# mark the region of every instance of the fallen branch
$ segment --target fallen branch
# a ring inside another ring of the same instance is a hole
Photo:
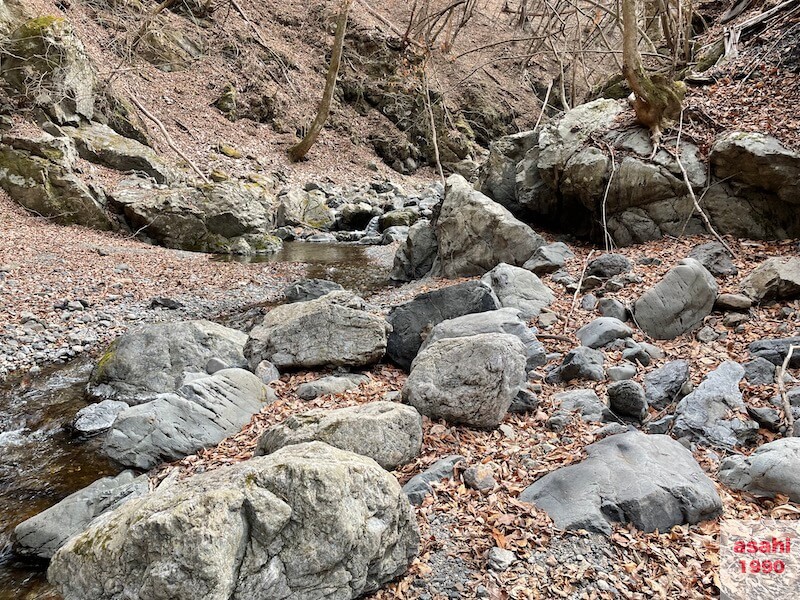
[[[574,293],[571,305],[570,310],[565,319],[564,326],[564,331],[567,331],[569,320],[577,305],[577,299],[582,287],[586,271],[588,267],[588,263],[596,250],[591,250],[587,256],[584,262],[580,278],[578,282],[577,287]]]
[[[783,362],[780,370],[778,374],[778,383],[782,405],[787,426],[786,437],[794,437],[794,419],[784,380],[787,369],[790,363],[795,350],[800,350],[800,345],[790,345],[786,356]]]
[[[390,29],[394,34],[400,37],[403,41],[413,45],[421,49],[426,50],[425,46],[410,38],[406,32],[405,34],[385,17],[372,8],[365,0],[357,0],[360,5],[365,9],[367,13]]]
[[[429,117],[431,132],[431,140],[433,145],[437,169],[443,185],[446,186],[446,180],[443,173],[440,157],[437,132],[436,131],[435,117],[430,97],[430,90],[426,72],[423,70],[423,80],[425,88],[425,105],[427,109]]]
[[[211,183],[206,176],[197,166],[175,143],[162,122],[145,108],[135,95],[131,94],[130,97],[135,106],[148,118],[155,123],[161,132],[170,148],[174,151],[194,170],[204,183]]]

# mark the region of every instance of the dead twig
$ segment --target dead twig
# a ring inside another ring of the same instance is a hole
[[[786,437],[794,437],[794,419],[791,406],[786,389],[784,378],[788,367],[790,363],[795,350],[800,350],[800,345],[790,345],[786,356],[778,373],[778,383],[782,405],[787,426]]]
[[[580,278],[577,284],[577,287],[574,293],[569,313],[567,315],[564,322],[564,332],[568,327],[569,321],[577,305],[577,299],[582,287],[586,271],[588,267],[588,263],[596,250],[591,250],[584,261]]]

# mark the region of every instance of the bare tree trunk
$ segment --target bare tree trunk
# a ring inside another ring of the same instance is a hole
[[[303,158],[315,142],[328,118],[341,60],[349,10],[354,0],[342,0],[339,14],[337,18],[335,38],[323,97],[315,119],[302,141],[288,150],[291,161],[297,161]]]
[[[662,130],[676,120],[680,114],[686,86],[681,82],[676,82],[660,75],[649,76],[644,68],[638,47],[637,0],[622,0],[623,32],[623,74],[633,92],[633,105],[638,122],[650,129],[655,152],[658,146]]]

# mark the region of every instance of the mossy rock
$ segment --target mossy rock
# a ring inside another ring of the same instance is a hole
[[[241,159],[243,156],[242,152],[235,148],[229,145],[225,144],[219,144],[217,148],[218,152],[223,155],[229,158],[236,159]]]

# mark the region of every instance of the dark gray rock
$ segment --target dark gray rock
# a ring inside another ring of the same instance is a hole
[[[564,267],[567,260],[574,258],[574,254],[564,242],[555,242],[537,248],[529,260],[524,263],[522,267],[538,275],[542,275],[555,272]]]
[[[775,409],[767,407],[754,407],[748,406],[747,409],[749,415],[762,427],[764,427],[773,432],[778,432],[781,426],[782,419],[779,411]]]
[[[413,407],[391,402],[378,401],[335,410],[318,409],[294,415],[267,430],[259,439],[256,451],[257,456],[270,454],[286,446],[314,441],[320,441],[340,449],[372,458],[385,469],[391,470],[412,460],[419,454],[422,446],[422,418]]]
[[[142,498],[125,503],[70,540],[53,556],[47,576],[66,599],[99,600],[111,597],[108,590],[124,590],[128,598],[184,600],[223,598],[337,598],[349,600],[371,593],[406,571],[418,550],[419,535],[414,513],[395,478],[371,459],[316,442],[289,446],[272,454],[225,466],[161,487]]]
[[[583,346],[581,346],[572,350],[565,355],[561,365],[555,369],[547,376],[548,382],[568,382],[574,380],[590,380],[599,381],[603,380],[605,375],[603,367],[604,359],[603,353],[598,350],[593,349]]]
[[[393,308],[387,319],[392,329],[388,336],[387,355],[391,360],[408,371],[428,332],[440,322],[469,314],[496,310],[501,308],[496,298],[489,287],[480,282],[471,281],[418,295],[411,301]]]
[[[411,281],[419,279],[428,274],[432,267],[438,250],[438,245],[435,231],[433,225],[427,220],[422,220],[417,222],[409,228],[406,240],[399,246],[395,255],[393,268],[389,278],[395,281]]]
[[[92,404],[79,410],[75,418],[72,423],[72,428],[79,434],[87,436],[93,436],[109,429],[114,422],[118,413],[130,406],[126,403],[112,400],[105,400],[98,403]]]
[[[119,506],[129,500],[146,494],[149,490],[149,478],[145,475],[137,476],[131,471],[126,471],[114,477],[105,477],[70,495],[55,505],[19,524],[14,530],[15,550],[19,555],[48,559],[71,537],[84,531],[95,518]]]
[[[772,385],[775,381],[775,376],[776,366],[767,359],[757,356],[752,360],[744,364],[745,374],[745,378],[748,383],[752,385]]]
[[[623,273],[629,272],[632,268],[632,264],[628,258],[623,255],[610,253],[611,254],[604,254],[589,262],[585,272],[585,276],[592,276],[607,279]]]
[[[610,409],[616,414],[628,418],[632,418],[641,423],[647,415],[648,404],[646,399],[644,390],[641,385],[634,381],[628,380],[613,383],[607,387],[607,391]]]
[[[607,405],[601,400],[593,390],[589,389],[580,389],[554,394],[553,400],[559,404],[558,412],[563,413],[567,413],[577,411],[583,420],[589,422],[600,422],[613,420],[614,416]]]
[[[310,400],[323,395],[334,394],[338,394],[357,387],[362,383],[369,380],[368,376],[356,374],[347,374],[338,376],[328,376],[312,381],[304,383],[298,386],[297,393],[298,397],[304,400]]]
[[[658,410],[662,410],[670,404],[679,400],[686,394],[684,390],[689,378],[689,363],[683,359],[669,362],[662,367],[647,373],[644,377],[644,386],[646,398],[649,404]]]
[[[666,415],[660,419],[647,423],[647,434],[665,434],[669,432],[675,419],[674,415]]]
[[[632,329],[618,319],[611,317],[599,317],[579,329],[576,334],[582,345],[591,348],[600,348],[615,340],[627,338],[631,337],[633,333]]]
[[[598,309],[601,315],[605,317],[615,318],[623,322],[627,321],[629,317],[628,311],[624,304],[618,300],[610,298],[601,298],[598,302]]]
[[[717,285],[712,275],[696,260],[689,258],[681,261],[679,265],[670,270],[662,280],[643,294],[635,303],[633,311],[637,323],[647,334],[656,339],[673,339],[698,325],[711,311],[717,295]]]
[[[608,437],[584,448],[589,457],[580,463],[561,468],[539,479],[521,494],[520,500],[534,504],[548,513],[557,528],[571,530],[580,529],[611,534],[611,522],[630,523],[644,532],[658,531],[664,532],[676,525],[691,524],[715,517],[721,512],[722,505],[712,480],[708,478],[687,449],[668,436],[629,432]]]
[[[751,343],[748,348],[751,355],[755,357],[762,357],[780,367],[788,354],[791,345],[800,345],[800,336],[795,337],[756,341]],[[792,369],[800,367],[800,352],[794,351],[789,365]]]
[[[535,393],[528,389],[521,389],[512,401],[508,412],[521,414],[526,413],[533,412],[538,408],[539,400]]]
[[[733,455],[723,460],[720,466],[719,477],[721,482],[735,489],[745,490],[757,495],[773,497],[776,493],[787,495],[793,503],[800,501],[800,473],[796,467],[800,462],[800,438],[792,437],[773,441],[761,446],[749,456]]]
[[[339,284],[328,280],[318,279],[303,279],[294,282],[287,287],[284,291],[287,302],[291,303],[311,300],[319,298],[332,291],[341,291],[345,289]]]
[[[412,369],[403,389],[403,400],[416,408],[421,413],[432,418],[443,418],[449,422],[483,428],[493,428],[502,421],[512,402],[526,381],[525,348],[518,338],[508,334],[488,333],[467,337],[443,339],[432,344],[419,354],[412,364]]]
[[[693,248],[690,252],[688,256],[697,260],[714,276],[728,276],[737,274],[738,270],[731,260],[732,257],[721,243],[715,241],[699,245]]]
[[[481,280],[484,284],[490,287],[504,308],[514,308],[519,310],[522,317],[526,319],[535,318],[556,299],[552,290],[542,282],[537,276],[526,269],[507,264],[501,263],[483,276]]]
[[[423,472],[413,477],[403,486],[402,490],[413,505],[417,505],[421,504],[425,497],[433,492],[432,483],[437,483],[447,478],[452,478],[455,465],[465,460],[464,456],[456,455],[452,455],[439,460]]]
[[[469,314],[444,321],[434,326],[422,345],[419,352],[423,351],[431,344],[442,339],[470,336],[485,333],[505,333],[518,337],[525,347],[526,361],[526,367],[529,371],[543,365],[547,362],[544,346],[536,339],[534,331],[519,317],[519,310],[511,308],[503,308],[496,310]]]
[[[516,167],[530,149],[538,145],[539,131],[525,131],[516,134],[502,137],[492,142],[489,147],[489,155],[479,174],[478,188],[483,193],[514,212],[518,210],[516,195]]]
[[[744,368],[735,362],[726,361],[720,367],[708,374],[698,388],[681,400],[676,408],[673,434],[678,437],[686,436],[701,443],[726,448],[752,443],[757,435],[758,425],[748,417],[739,387],[739,383],[744,375]]]

